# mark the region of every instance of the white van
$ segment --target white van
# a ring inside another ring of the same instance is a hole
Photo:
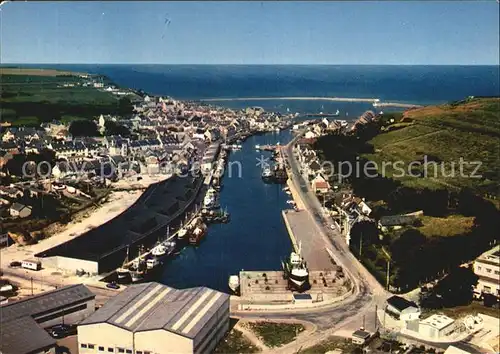
[[[41,269],[41,262],[37,260],[23,260],[21,264],[22,269],[23,268],[37,271]]]

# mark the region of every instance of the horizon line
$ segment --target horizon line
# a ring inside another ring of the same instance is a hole
[[[74,62],[70,63],[13,63],[1,62],[0,66],[13,65],[118,65],[122,66],[127,65],[151,65],[158,66],[162,65],[167,66],[500,66],[500,63],[492,64],[324,64],[320,63],[308,64],[248,64],[226,63],[213,63],[209,64],[197,63],[78,63]]]

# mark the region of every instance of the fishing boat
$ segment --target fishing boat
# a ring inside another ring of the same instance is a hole
[[[152,270],[157,267],[159,267],[162,263],[162,262],[159,258],[155,257],[152,257],[146,260],[146,268],[148,271]]]
[[[236,294],[239,292],[240,286],[240,280],[238,275],[232,275],[229,277],[228,284],[229,288]]]
[[[146,260],[143,258],[137,258],[134,262],[131,267],[130,273],[132,282],[135,283],[141,282],[144,279],[147,267],[146,264]]]
[[[269,166],[265,166],[262,171],[261,175],[262,179],[266,181],[270,181],[273,177],[273,173],[270,167]]]
[[[180,227],[182,228],[178,231],[177,236],[179,240],[184,240],[187,235],[187,229],[183,227]]]
[[[123,283],[129,282],[131,279],[130,271],[127,267],[126,269],[126,265],[129,261],[129,247],[127,247],[127,251],[126,256],[123,263],[121,267],[116,270],[116,273],[118,282]]]
[[[218,193],[217,192],[212,186],[207,192],[203,201],[203,207],[207,209],[214,209],[219,207]]]
[[[206,234],[206,226],[204,224],[196,226],[189,236],[189,243],[192,245],[198,245]]]
[[[306,291],[310,288],[309,279],[309,272],[306,263],[301,256],[301,245],[299,242],[299,247],[298,252],[291,252],[290,256],[286,261],[282,261],[282,266],[284,273],[285,278],[288,279],[288,284],[290,289],[300,292]]]

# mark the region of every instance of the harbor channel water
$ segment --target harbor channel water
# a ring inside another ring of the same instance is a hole
[[[231,152],[224,176],[220,199],[221,207],[229,211],[231,219],[229,223],[210,225],[206,236],[198,247],[186,247],[180,254],[165,265],[159,281],[167,285],[179,288],[205,286],[228,292],[228,277],[232,274],[236,274],[241,270],[280,270],[281,260],[291,253],[292,245],[280,212],[290,206],[285,202],[291,198],[282,189],[284,185],[264,183],[261,177],[261,167],[257,165],[259,158],[271,158],[271,153],[256,151],[255,145],[278,144],[285,144],[293,138],[289,129],[283,131],[253,136],[243,142],[241,150]],[[241,174],[237,171],[241,165]]]

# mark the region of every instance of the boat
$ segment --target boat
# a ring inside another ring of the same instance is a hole
[[[292,251],[287,261],[282,261],[282,265],[284,273],[285,278],[288,279],[288,284],[291,289],[300,292],[306,291],[310,288],[309,279],[309,272],[306,263],[301,256],[301,243],[299,246],[298,253]]]
[[[118,282],[122,282],[122,283],[130,281],[131,277],[129,269],[125,267],[129,260],[129,247],[127,247],[127,251],[126,256],[122,265],[122,266],[117,269],[116,272]]]
[[[237,275],[232,275],[229,277],[228,284],[229,288],[236,294],[239,292],[240,284],[239,276]]]
[[[207,193],[203,201],[203,207],[207,209],[212,209],[217,208],[219,207],[218,194],[216,190],[212,187],[207,191]]]
[[[142,258],[137,258],[131,267],[130,273],[132,282],[137,283],[143,280],[144,280],[145,275],[147,267],[145,262],[147,261]]]
[[[261,146],[260,148],[260,145],[255,145],[255,148],[257,151],[260,150]]]
[[[282,184],[286,183],[288,176],[285,168],[282,167],[282,164],[280,168],[280,166],[277,166],[275,167],[274,176],[276,182]]]
[[[206,227],[204,227],[200,225],[197,225],[192,232],[189,237],[189,243],[192,245],[198,245],[205,235],[206,233]]]
[[[187,233],[187,229],[183,227],[181,227],[181,228],[178,232],[177,236],[179,240],[183,240],[186,237]]]
[[[262,179],[266,180],[270,180],[273,176],[273,173],[270,167],[269,166],[265,166],[261,174]]]
[[[278,127],[276,127],[275,130],[276,132],[280,132],[280,128]]]
[[[293,200],[287,200],[286,203],[289,204],[294,205],[295,203],[295,201]]]
[[[161,260],[162,259],[167,255],[167,248],[164,243],[159,243],[151,250],[151,254],[153,257]]]
[[[154,257],[152,257],[146,260],[146,268],[147,270],[151,270],[161,265],[162,263],[159,258]]]

